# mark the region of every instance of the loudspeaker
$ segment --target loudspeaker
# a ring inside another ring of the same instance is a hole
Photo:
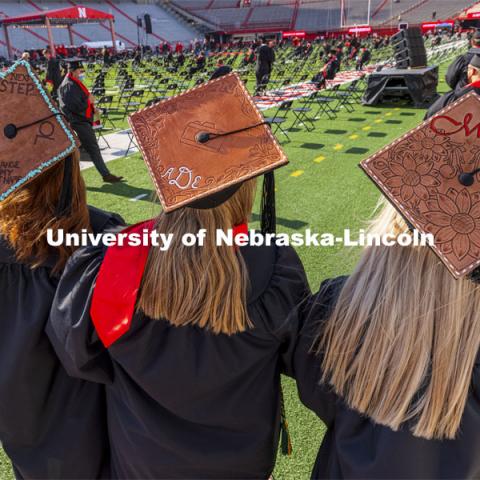
[[[393,49],[397,68],[415,68],[427,66],[427,56],[421,29],[416,27],[399,31],[391,37],[391,44]]]
[[[405,38],[405,30],[401,30],[395,34],[391,37],[391,43],[392,45],[400,42],[404,40]]]
[[[153,33],[152,26],[151,18],[150,14],[145,14],[144,18],[145,22],[145,29],[147,34],[151,34]]]

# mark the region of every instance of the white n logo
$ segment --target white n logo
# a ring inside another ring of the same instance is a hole
[[[79,18],[87,18],[87,15],[86,8],[83,8],[79,7],[78,10]]]

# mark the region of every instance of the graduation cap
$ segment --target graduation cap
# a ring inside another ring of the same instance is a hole
[[[152,177],[164,211],[169,212],[185,206],[203,209],[219,206],[234,194],[244,181],[265,174],[262,204],[262,231],[271,233],[275,231],[274,188],[273,170],[289,162],[242,82],[234,72],[130,115],[129,121]]]
[[[2,107],[0,111],[0,201],[4,200],[21,187],[54,165],[70,156],[77,148],[76,138],[63,119],[60,113],[27,62],[19,61],[4,72],[0,73],[0,103]],[[71,181],[71,159],[65,163],[65,179],[58,214],[68,210]]]
[[[421,233],[433,234],[434,240],[433,250],[455,278],[465,277],[480,265],[480,96],[471,92],[361,163],[362,168],[404,218]]]
[[[469,65],[477,69],[480,69],[480,55],[474,55],[471,59],[469,63]]]
[[[71,57],[73,58],[68,58],[64,59],[64,61],[67,65],[69,69],[69,70],[73,71],[78,69],[82,69],[84,68],[82,59],[77,57]]]

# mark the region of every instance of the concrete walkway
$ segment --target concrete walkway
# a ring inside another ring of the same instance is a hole
[[[102,150],[102,155],[106,163],[116,159],[124,157],[127,151],[130,141],[129,135],[128,134],[129,130],[122,131],[106,135],[105,136],[106,141],[102,138],[99,141],[99,145]],[[81,170],[93,167],[93,163],[87,161],[83,161],[83,159],[89,157],[84,153],[82,153],[82,161],[80,163]],[[139,151],[135,143],[130,146],[129,155],[130,155]],[[108,143],[108,147],[106,142]]]

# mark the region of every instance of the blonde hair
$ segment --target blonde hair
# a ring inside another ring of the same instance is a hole
[[[77,247],[62,245],[58,247],[51,247],[47,241],[47,229],[56,230],[61,229],[69,233],[80,233],[83,229],[90,230],[90,220],[86,198],[86,191],[79,165],[79,152],[75,151],[70,160],[72,164],[71,213],[57,219],[56,213],[64,181],[64,161],[58,163],[53,166],[0,203],[0,231],[13,249],[17,260],[28,264],[34,268],[42,265],[51,255],[57,259],[53,269],[54,274],[60,272]]]
[[[232,197],[220,206],[210,209],[201,209],[185,208],[166,214],[161,212],[156,226],[159,233],[173,233],[173,242],[168,250],[163,252],[156,248],[151,249],[142,282],[137,308],[152,318],[158,319],[162,318],[177,326],[193,325],[210,330],[214,333],[232,334],[244,331],[251,325],[248,316],[246,304],[246,295],[248,284],[247,272],[242,258],[233,247],[226,245],[216,246],[216,230],[220,229],[225,231],[247,221],[251,213],[255,196],[256,180],[251,180],[244,183]],[[203,228],[207,231],[204,246],[184,246],[181,240],[185,233],[196,233]]]
[[[330,384],[338,395],[342,397],[350,407],[368,416],[375,422],[397,430],[403,423],[408,422],[414,435],[428,439],[453,439],[458,432],[469,391],[474,364],[480,345],[480,286],[467,279],[455,280],[433,252],[427,247],[378,246],[367,248],[355,270],[344,286],[331,315],[318,339],[318,351],[323,354],[323,381]],[[408,231],[407,225],[390,204],[387,204],[371,226],[372,233],[397,235]]]

